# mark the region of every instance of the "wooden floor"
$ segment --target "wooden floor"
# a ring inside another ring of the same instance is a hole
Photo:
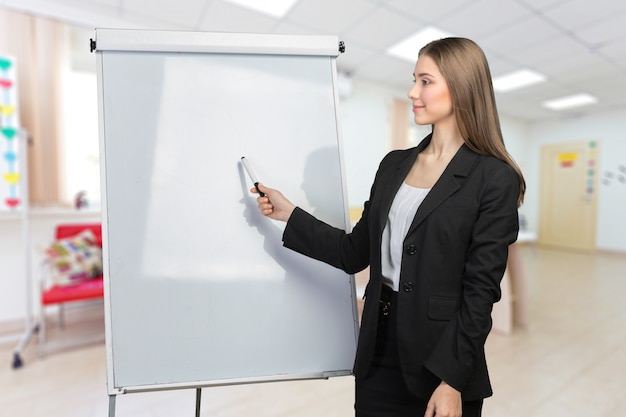
[[[486,401],[483,415],[489,417],[595,417],[624,415],[626,407],[626,302],[626,255],[574,253],[524,246],[523,251],[530,293],[530,326],[526,329],[517,329],[510,335],[493,333],[487,341],[487,353],[495,395]],[[54,349],[43,359],[38,358],[36,337],[24,352],[25,366],[13,371],[10,366],[14,344],[0,345],[0,357],[5,358],[0,369],[0,417],[105,417],[108,412],[104,343],[71,349]],[[328,380],[287,382],[205,388],[202,392],[202,416],[225,417],[343,417],[353,415],[353,378],[340,377]],[[117,397],[116,416],[123,417],[195,416],[195,390],[177,390],[123,395]],[[49,339],[57,343],[77,333],[102,334],[102,306],[94,306],[89,313],[81,310],[69,315],[65,330],[50,330]]]

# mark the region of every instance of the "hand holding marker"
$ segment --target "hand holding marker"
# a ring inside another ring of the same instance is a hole
[[[266,216],[272,219],[287,222],[289,219],[296,206],[283,196],[281,192],[275,189],[271,189],[264,186],[267,193],[271,193],[272,202],[269,198],[269,195],[263,192],[259,188],[259,183],[254,172],[245,157],[241,157],[241,161],[255,187],[256,191],[259,195],[257,199],[261,213]]]
[[[241,161],[247,173],[254,185],[260,196],[264,198],[265,194],[259,190],[258,186],[259,182],[257,179],[255,174],[250,165],[245,157],[241,157]]]

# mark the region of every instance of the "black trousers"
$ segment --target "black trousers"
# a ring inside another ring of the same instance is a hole
[[[396,319],[397,315],[397,293],[383,285],[383,291],[379,307],[379,320],[376,353],[369,374],[363,379],[356,379],[355,407],[356,417],[423,417],[429,398],[424,399],[416,397],[407,389],[401,372],[398,352]],[[481,417],[483,400],[463,402],[463,417]]]

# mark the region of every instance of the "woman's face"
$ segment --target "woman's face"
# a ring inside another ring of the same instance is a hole
[[[451,95],[446,81],[433,59],[426,55],[421,55],[417,61],[414,72],[414,79],[415,83],[407,95],[412,102],[415,123],[421,125],[434,124],[456,123],[453,111]]]

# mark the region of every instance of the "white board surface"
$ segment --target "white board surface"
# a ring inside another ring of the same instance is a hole
[[[283,248],[281,238],[285,225],[260,216],[240,159],[245,155],[262,183],[278,188],[293,201],[336,227],[349,228],[337,110],[335,54],[329,51],[329,37],[298,37],[302,52],[294,51],[294,41],[276,35],[266,39],[266,46],[251,34],[229,35],[236,46],[231,53],[221,44],[218,53],[205,46],[177,53],[167,41],[171,37],[178,46],[188,35],[191,44],[212,43],[220,36],[194,33],[96,30],[99,85],[102,177],[108,384],[110,393],[180,387],[348,375],[353,365],[358,327],[353,276]],[[107,50],[99,41],[114,38],[116,47]]]

